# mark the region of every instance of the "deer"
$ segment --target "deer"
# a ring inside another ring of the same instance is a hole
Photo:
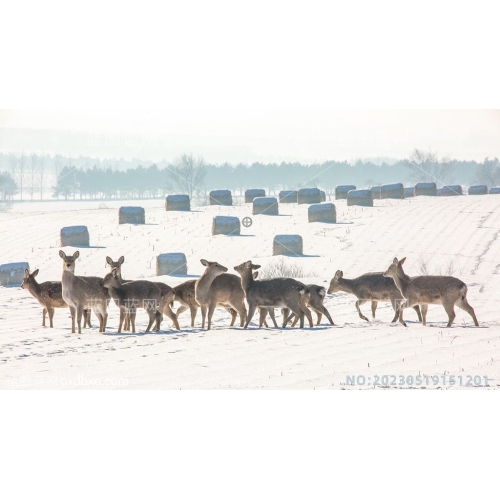
[[[63,269],[61,282],[62,288],[62,298],[69,305],[72,321],[72,333],[75,333],[75,321],[78,326],[78,334],[81,334],[81,319],[85,308],[94,309],[100,323],[99,332],[104,333],[107,321],[107,304],[109,296],[106,290],[101,285],[101,278],[97,277],[75,276],[75,265],[76,259],[80,256],[79,251],[74,252],[73,256],[68,256],[60,249],[59,254],[63,261]]]
[[[331,325],[335,325],[330,314],[323,303],[326,293],[326,288],[315,284],[305,284],[309,291],[309,293],[304,295],[301,302],[307,307],[315,312],[317,316],[317,325],[320,325],[322,317],[325,314]],[[285,320],[286,324],[294,316],[291,326],[294,327],[298,321],[299,318],[293,314],[289,314]]]
[[[402,267],[407,257],[400,260],[394,258],[392,263],[384,274],[384,276],[392,279],[404,298],[400,308],[399,317],[400,324],[407,326],[403,319],[403,309],[419,304],[422,312],[422,320],[423,326],[426,326],[426,317],[428,309],[428,304],[442,304],[448,316],[448,322],[447,327],[451,327],[456,315],[454,311],[455,305],[464,310],[472,317],[475,326],[479,326],[474,310],[467,301],[467,288],[466,284],[457,278],[450,276],[433,275],[412,277],[406,275]]]
[[[300,327],[304,328],[304,315],[308,319],[310,327],[313,327],[312,317],[308,308],[302,303],[301,298],[308,290],[304,284],[291,278],[277,278],[266,280],[255,280],[253,276],[253,272],[262,266],[256,265],[249,260],[233,268],[240,274],[241,280],[241,285],[244,291],[249,307],[248,314],[244,328],[247,328],[257,308],[288,308],[299,317],[300,323]],[[283,328],[287,325],[284,321]]]
[[[156,318],[157,308],[160,303],[162,297],[162,293],[160,287],[156,283],[144,280],[140,280],[125,282],[119,277],[119,271],[114,269],[101,280],[101,286],[107,289],[111,297],[120,310],[118,333],[122,333],[122,326],[126,316],[129,314],[132,333],[135,333],[135,323],[136,311],[138,307],[145,309],[149,317],[149,322],[145,331],[149,332]]]
[[[343,271],[337,270],[330,283],[328,294],[331,294],[340,291],[346,292],[355,295],[358,299],[355,304],[359,317],[365,321],[369,321],[362,313],[359,306],[371,300],[372,319],[374,319],[378,302],[391,302],[395,315],[391,322],[392,324],[398,319],[400,306],[403,297],[400,291],[391,278],[385,277],[383,272],[373,272],[364,274],[353,279],[343,278]],[[422,321],[419,305],[415,305],[414,308],[420,321]]]
[[[201,308],[202,316],[202,328],[205,328],[205,319],[207,319],[207,329],[210,330],[212,317],[216,307],[221,306],[227,309],[232,307],[240,316],[240,325],[242,328],[247,318],[247,311],[244,303],[245,295],[241,285],[240,279],[235,275],[231,274],[225,274],[229,269],[216,262],[211,262],[201,258],[200,263],[207,268],[201,277],[195,283],[195,299]],[[232,327],[235,317],[233,316]]]

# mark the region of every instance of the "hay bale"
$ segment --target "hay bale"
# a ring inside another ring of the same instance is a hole
[[[335,207],[333,203],[324,203],[320,204],[316,204],[312,205],[308,208],[308,221],[313,222],[336,223],[336,211]]]
[[[298,190],[297,199],[297,204],[305,204],[320,203],[321,199],[320,190],[317,188],[303,188]]]
[[[488,187],[485,185],[476,185],[474,186],[470,186],[468,189],[468,194],[471,195],[484,195],[488,194]]]
[[[231,191],[227,190],[212,190],[209,195],[209,205],[215,205],[232,206],[232,196]]]
[[[29,266],[28,262],[17,262],[15,263],[9,263],[0,265],[0,286],[18,285],[22,284],[26,268],[29,272]]]
[[[273,255],[303,255],[303,238],[299,235],[275,235],[273,242]]]
[[[409,188],[404,188],[404,197],[407,198],[413,197],[415,196],[415,192],[414,187],[407,187]]]
[[[179,195],[170,195],[166,196],[166,200],[165,205],[166,211],[190,211],[190,200],[189,195],[185,194]]]
[[[356,190],[356,186],[352,185],[339,185],[341,186],[336,186],[335,191],[335,199],[347,199],[347,193],[351,190]]]
[[[279,202],[282,203],[297,203],[297,198],[298,194],[297,191],[281,191],[279,194]]]
[[[145,224],[145,212],[144,208],[140,207],[120,207],[119,212],[119,224]]]
[[[245,203],[251,203],[257,197],[265,197],[266,195],[265,190],[263,189],[247,189],[245,192]]]
[[[60,232],[60,247],[71,246],[89,246],[89,234],[88,230],[86,226],[71,226],[67,227],[63,227]]]
[[[461,195],[463,194],[461,185],[445,185],[441,190],[441,196],[456,196]]]
[[[428,183],[417,183],[414,188],[414,196],[437,196],[437,190],[436,183],[432,182]]]
[[[373,207],[373,197],[372,193],[368,188],[363,190],[350,190],[347,194],[347,206],[358,206]]]
[[[268,215],[278,215],[278,203],[276,197],[258,197],[253,199],[253,215],[261,214]]]
[[[181,253],[165,253],[157,256],[156,269],[156,276],[167,275],[187,275],[187,260],[185,254]]]
[[[212,235],[216,235],[220,234],[225,235],[240,235],[240,221],[238,217],[226,216],[214,216],[212,224]]]
[[[320,202],[326,202],[326,195],[325,191],[321,190],[320,191]]]
[[[381,186],[380,197],[382,199],[404,199],[405,195],[404,194],[404,187],[402,183],[397,183],[393,184],[387,184]]]
[[[489,189],[489,194],[500,194],[500,187],[492,187],[490,188]]]
[[[380,186],[375,186],[370,188],[371,191],[373,196],[373,199],[380,199],[381,197],[381,191],[382,187]]]

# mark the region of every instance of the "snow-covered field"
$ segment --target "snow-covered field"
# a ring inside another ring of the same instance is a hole
[[[188,277],[155,277],[156,257],[159,253],[182,252],[187,255],[189,278],[198,277],[204,270],[199,259],[215,260],[231,269],[247,259],[264,266],[279,257],[271,257],[274,234],[300,234],[304,240],[304,257],[285,258],[303,267],[307,277],[300,281],[327,286],[338,268],[348,279],[370,271],[384,271],[395,257],[407,257],[405,272],[417,276],[425,266],[430,274],[450,272],[467,283],[469,302],[474,308],[481,327],[475,328],[469,315],[458,308],[453,328],[446,328],[447,316],[442,306],[429,306],[428,327],[418,324],[413,310],[406,310],[407,327],[389,324],[394,312],[388,303],[379,303],[376,321],[365,322],[357,316],[354,296],[341,292],[326,297],[325,303],[335,322],[335,327],[324,322],[312,329],[257,329],[257,314],[248,329],[229,328],[229,316],[224,309],[216,309],[212,331],[202,331],[200,314],[194,329],[190,327],[189,311],[179,317],[182,332],[175,331],[166,317],[161,332],[143,333],[148,317],[141,309],[136,316],[139,333],[117,333],[118,309],[112,303],[106,333],[98,334],[98,322],[93,314],[93,329],[84,329],[81,335],[71,333],[69,309],[56,309],[53,329],[41,326],[42,308],[29,292],[18,287],[0,287],[0,388],[75,388],[180,389],[263,388],[280,389],[373,388],[375,383],[396,388],[421,387],[446,389],[478,385],[500,388],[500,237],[500,195],[439,198],[422,197],[405,200],[376,200],[373,208],[347,207],[345,200],[335,201],[338,224],[307,223],[307,205],[280,204],[280,216],[252,215],[251,205],[194,208],[191,213],[165,212],[163,201],[77,202],[18,203],[0,215],[0,264],[27,260],[32,270],[39,268],[38,282],[61,279],[62,262],[59,256],[59,231],[64,226],[87,225],[90,235],[90,248],[81,248],[76,274],[104,276],[107,271],[105,257],[126,256],[121,272],[126,279],[144,278],[163,281],[174,287]],[[242,229],[242,236],[210,236],[213,215],[252,216],[254,225]],[[146,225],[118,225],[119,206],[143,206],[146,210]],[[370,317],[370,305],[365,303],[361,309]],[[455,386],[450,385],[450,376],[455,376]],[[76,250],[66,246],[66,254]]]

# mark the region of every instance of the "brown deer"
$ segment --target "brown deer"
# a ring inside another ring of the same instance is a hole
[[[75,263],[80,254],[78,250],[72,256],[68,256],[60,249],[59,256],[63,259],[62,286],[62,295],[63,299],[69,306],[72,319],[72,333],[75,333],[75,320],[78,326],[78,333],[81,334],[81,319],[85,309],[93,309],[100,322],[99,331],[104,333],[107,321],[107,304],[109,296],[106,290],[101,285],[102,278],[96,277],[75,276]]]
[[[401,304],[399,315],[399,321],[405,326],[407,326],[403,319],[403,309],[419,304],[421,308],[423,325],[426,326],[426,317],[428,308],[428,304],[442,304],[449,318],[447,327],[451,327],[455,317],[454,307],[455,305],[469,313],[474,322],[475,326],[479,326],[474,310],[467,301],[467,287],[465,283],[455,277],[449,276],[418,276],[412,278],[405,274],[402,266],[406,259],[406,257],[398,261],[395,257],[392,263],[383,275],[393,279],[405,300]]]
[[[343,272],[338,270],[332,279],[328,291],[328,295],[340,291],[354,294],[358,299],[355,304],[360,318],[366,321],[370,321],[362,313],[359,306],[371,300],[372,317],[375,318],[375,313],[378,302],[391,302],[395,315],[391,322],[395,322],[398,319],[400,306],[403,297],[392,279],[385,277],[383,272],[377,272],[367,273],[353,279],[348,279],[343,277]],[[420,321],[422,321],[419,305],[415,305],[414,308]]]
[[[241,275],[241,285],[244,291],[249,307],[245,328],[247,328],[257,308],[288,308],[299,317],[300,323],[300,327],[304,328],[304,315],[308,318],[310,327],[313,327],[312,317],[308,308],[301,301],[302,295],[307,292],[307,287],[302,283],[291,278],[277,278],[266,280],[254,280],[253,275],[253,271],[259,269],[261,265],[254,265],[251,261],[247,261],[233,268]],[[283,327],[287,326],[284,322]]]
[[[202,328],[205,328],[205,320],[207,317],[207,329],[210,330],[211,326],[211,321],[214,311],[217,306],[221,306],[225,308],[231,308],[238,312],[240,316],[240,326],[243,326],[247,317],[247,313],[244,301],[245,295],[241,285],[241,281],[237,276],[230,274],[225,274],[229,269],[217,263],[201,259],[200,261],[206,268],[204,273],[195,283],[195,298],[201,308],[202,316]]]
[[[333,321],[330,314],[323,303],[326,293],[326,288],[315,284],[305,284],[309,290],[309,293],[304,295],[302,299],[304,305],[310,309],[315,310],[317,317],[317,325],[321,324],[322,315],[325,315],[331,324],[334,325]],[[298,321],[299,318],[294,314],[290,314],[285,320],[286,324],[293,316],[294,318],[291,326],[294,327]]]

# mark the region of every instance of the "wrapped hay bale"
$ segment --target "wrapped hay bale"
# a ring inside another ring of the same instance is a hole
[[[490,188],[489,189],[489,194],[500,194],[500,187],[492,187]]]
[[[178,195],[170,195],[166,196],[166,200],[165,205],[166,211],[190,211],[190,200],[189,195],[185,194]]]
[[[29,266],[28,262],[18,262],[14,263],[9,263],[0,265],[0,286],[21,285],[23,281],[25,270],[29,270]]]
[[[209,205],[215,205],[232,206],[232,196],[231,191],[227,190],[212,190],[209,195]]]
[[[157,256],[156,271],[156,276],[167,275],[187,275],[187,260],[185,254],[181,253],[165,253]]]
[[[140,207],[120,207],[119,212],[119,224],[145,224],[145,212],[144,208]]]
[[[263,214],[266,215],[278,215],[278,203],[276,197],[258,197],[253,199],[253,215]]]
[[[373,207],[373,197],[372,193],[368,188],[363,190],[350,190],[347,195],[347,206],[356,206]]]
[[[415,192],[414,187],[407,187],[409,188],[404,188],[404,197],[407,198],[413,197],[415,196]]]
[[[436,183],[432,182],[428,183],[417,183],[414,188],[414,196],[437,196],[437,190]]]
[[[298,190],[297,199],[297,204],[305,204],[320,203],[321,199],[320,190],[317,188],[303,188]]]
[[[71,246],[89,246],[89,234],[88,230],[86,226],[71,226],[67,227],[63,227],[60,232],[60,247]]]
[[[402,183],[397,183],[393,184],[387,184],[381,186],[380,197],[382,199],[404,199],[405,196],[404,191],[404,187]]]
[[[312,205],[308,208],[308,221],[313,222],[336,223],[336,211],[335,207],[333,203],[324,203],[320,204],[316,204]]]
[[[257,197],[265,197],[266,195],[265,190],[263,189],[247,189],[245,192],[245,203],[251,203]]]
[[[297,203],[297,198],[298,194],[297,191],[281,191],[279,194],[279,202],[282,203]]]
[[[456,196],[461,195],[463,194],[461,185],[445,185],[441,190],[441,196]]]
[[[273,242],[273,255],[303,255],[303,241],[301,235],[275,235]]]
[[[240,221],[238,217],[226,216],[214,216],[212,224],[212,235],[216,235],[220,234],[225,235],[240,235]]]
[[[373,199],[380,199],[381,197],[381,191],[382,187],[380,186],[373,186],[375,187],[371,187],[370,189],[372,193]]]
[[[485,185],[476,185],[474,186],[470,186],[468,190],[468,194],[471,195],[484,195],[488,194],[488,187]]]
[[[339,185],[341,186],[336,186],[335,191],[335,199],[347,199],[347,193],[351,190],[356,190],[356,186],[352,185]]]

